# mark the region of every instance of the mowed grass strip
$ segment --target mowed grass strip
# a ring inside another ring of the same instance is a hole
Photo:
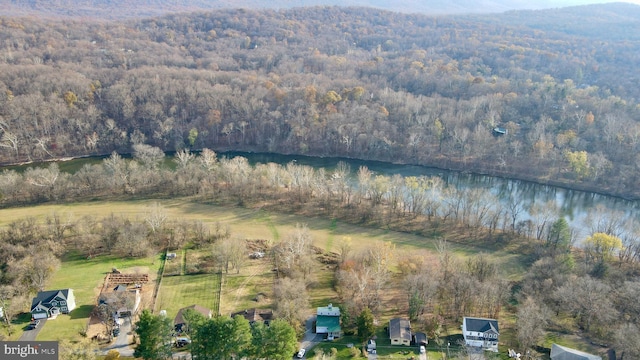
[[[120,258],[113,256],[100,256],[89,259],[83,256],[75,254],[63,259],[61,268],[55,273],[47,288],[53,290],[69,288],[73,289],[77,307],[68,315],[60,315],[55,319],[48,320],[43,327],[38,335],[37,340],[44,341],[52,341],[64,339],[79,339],[80,333],[86,329],[90,314],[97,302],[97,298],[103,285],[106,274],[114,268],[127,272],[149,273],[150,277],[154,278],[161,263],[160,255],[142,258]]]
[[[227,315],[236,312],[253,308],[269,308],[273,306],[273,288],[276,274],[272,271],[273,265],[272,257],[268,254],[263,258],[246,260],[238,273],[235,269],[231,269],[229,273],[223,274],[223,279],[220,310],[220,314]]]
[[[155,308],[159,311],[166,310],[168,316],[173,320],[179,309],[196,304],[210,309],[214,315],[219,311],[219,294],[221,275],[216,273],[214,274],[202,274],[164,277],[161,283],[158,297]]]

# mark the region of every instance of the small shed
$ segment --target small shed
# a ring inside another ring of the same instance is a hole
[[[424,346],[428,345],[428,343],[427,334],[423,332],[417,332],[413,334],[413,338],[414,344],[419,346],[423,345]]]

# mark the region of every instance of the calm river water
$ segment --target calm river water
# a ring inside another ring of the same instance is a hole
[[[466,188],[482,188],[487,189],[505,203],[511,198],[519,199],[525,211],[520,215],[520,221],[529,218],[527,210],[534,204],[545,204],[551,201],[555,202],[556,206],[574,229],[579,241],[590,235],[591,229],[589,214],[599,209],[599,213],[606,214],[620,220],[630,220],[635,223],[640,223],[640,205],[640,201],[632,201],[616,197],[517,180],[482,175],[463,173],[421,166],[396,164],[381,162],[339,158],[326,158],[291,155],[268,154],[262,153],[228,152],[218,155],[230,157],[239,156],[246,157],[251,164],[272,162],[280,164],[284,164],[294,161],[299,164],[311,166],[315,168],[334,169],[341,160],[350,165],[352,174],[356,174],[360,166],[365,166],[375,173],[387,175],[399,174],[403,176],[438,176],[447,184],[459,189]]]
[[[553,201],[561,212],[577,232],[579,240],[589,235],[591,226],[588,220],[589,214],[599,208],[619,219],[629,220],[640,224],[640,205],[640,201],[632,201],[610,196],[511,179],[481,175],[456,172],[420,166],[394,164],[390,163],[341,158],[331,158],[261,153],[233,152],[218,152],[219,157],[230,157],[241,156],[247,158],[251,164],[272,162],[279,164],[286,164],[293,161],[298,164],[330,170],[336,167],[340,161],[349,164],[352,174],[356,174],[360,166],[365,166],[376,174],[392,175],[397,174],[404,176],[438,176],[448,185],[459,189],[466,188],[482,188],[487,189],[505,203],[511,198],[519,199],[524,210],[519,219],[526,219],[530,216],[526,211],[533,203],[542,204]],[[60,169],[64,171],[73,172],[87,163],[100,163],[104,157],[94,157],[70,160],[59,163]],[[30,164],[17,167],[5,167],[20,170],[28,167],[38,166],[43,164]]]

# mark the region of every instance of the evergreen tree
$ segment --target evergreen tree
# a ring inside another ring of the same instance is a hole
[[[253,325],[252,354],[254,358],[276,360],[281,360],[290,359],[297,349],[298,344],[295,329],[288,323],[281,319],[276,319],[270,323],[268,327],[260,323]]]
[[[563,218],[558,218],[552,225],[548,235],[547,246],[550,256],[554,257],[557,255],[565,254],[570,250],[571,244],[571,236],[572,238],[571,230],[567,221]]]
[[[230,359],[239,359],[244,358],[249,351],[251,343],[251,329],[248,321],[243,316],[237,316],[233,319],[226,317],[218,316],[218,317],[194,324],[194,328],[191,347],[191,351],[192,357],[199,360]]]
[[[170,320],[164,316],[153,315],[148,309],[142,311],[139,319],[136,323],[136,332],[139,338],[139,343],[134,352],[134,357],[138,358],[142,358],[146,360],[157,360],[168,359],[172,357],[171,348],[171,339],[172,325]]]
[[[360,340],[364,342],[370,338],[375,334],[375,328],[373,315],[371,311],[368,307],[364,307],[366,308],[361,312],[356,321],[357,325],[358,336]]]

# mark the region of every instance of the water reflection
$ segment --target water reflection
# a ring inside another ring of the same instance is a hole
[[[583,239],[591,234],[593,226],[589,214],[596,212],[598,217],[607,216],[616,217],[619,222],[639,220],[639,214],[640,202],[627,200],[617,197],[518,180],[474,174],[464,173],[412,165],[404,165],[379,162],[340,158],[325,158],[294,155],[260,154],[237,152],[230,152],[220,154],[228,157],[241,156],[246,157],[251,164],[272,162],[280,164],[285,164],[294,160],[298,164],[333,170],[340,161],[347,163],[355,177],[360,166],[365,166],[374,173],[378,174],[389,175],[399,174],[403,176],[436,176],[442,179],[443,183],[459,190],[470,189],[486,189],[503,203],[507,204],[516,200],[524,210],[519,216],[520,220],[532,219],[528,211],[533,205],[542,206],[550,202],[554,203],[560,215],[564,216],[576,233],[578,239]]]
[[[590,234],[592,226],[588,215],[598,208],[598,213],[619,217],[619,221],[631,220],[638,221],[640,202],[627,200],[615,197],[535,183],[498,177],[449,171],[421,166],[396,164],[381,162],[342,158],[312,157],[296,155],[287,155],[264,153],[230,152],[219,152],[218,156],[232,158],[238,156],[245,157],[253,165],[260,163],[274,163],[283,165],[292,162],[317,168],[325,168],[328,172],[334,170],[340,161],[350,165],[352,175],[356,176],[358,169],[364,165],[375,174],[390,175],[439,177],[445,185],[459,190],[486,189],[505,205],[518,201],[524,211],[519,215],[521,221],[532,218],[528,211],[534,204],[540,206],[553,202],[560,213],[578,233],[578,238],[582,239]],[[59,167],[63,171],[73,172],[88,163],[94,164],[102,161],[104,157],[93,157],[61,162]],[[47,166],[47,163],[25,165],[18,168],[10,167],[19,171],[36,166]]]

